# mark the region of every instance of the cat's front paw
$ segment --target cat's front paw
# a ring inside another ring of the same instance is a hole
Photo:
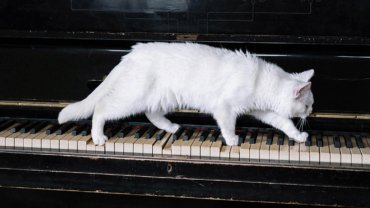
[[[108,139],[108,137],[104,135],[96,135],[98,136],[93,136],[92,138],[95,145],[99,145],[100,146],[105,144],[105,143]]]
[[[168,129],[165,130],[170,133],[175,133],[180,127],[180,125],[178,124],[173,123]]]
[[[229,146],[233,146],[238,145],[239,141],[239,139],[237,135],[233,135],[233,136],[224,137],[225,139],[226,144]]]
[[[301,142],[305,142],[306,141],[308,137],[308,133],[304,132],[300,132],[294,139],[296,140],[294,141]]]

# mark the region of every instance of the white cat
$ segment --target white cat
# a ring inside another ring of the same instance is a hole
[[[235,134],[235,125],[237,116],[241,114],[249,114],[274,127],[281,130],[288,136],[299,142],[304,142],[309,135],[305,132],[300,132],[294,125],[290,118],[295,117],[306,118],[312,111],[313,97],[310,80],[314,73],[314,69],[298,73],[289,74],[276,65],[265,61],[247,52],[227,50],[194,43],[140,43],[132,47],[132,51],[122,58],[121,62],[116,66],[101,84],[88,97],[81,101],[67,106],[60,113],[58,119],[59,123],[86,118],[92,115],[92,137],[95,144],[103,145],[107,139],[103,132],[105,121],[123,118],[144,112],[147,117],[155,126],[168,132],[174,133],[180,126],[165,118],[165,114],[172,111],[176,108],[187,108],[198,109],[203,112],[212,114],[221,130],[222,135],[228,145],[238,145],[238,138]]]

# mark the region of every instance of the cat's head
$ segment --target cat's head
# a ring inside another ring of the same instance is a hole
[[[291,96],[287,96],[289,100],[288,101],[287,110],[291,118],[292,117],[299,117],[304,119],[312,113],[312,106],[314,102],[313,95],[311,89],[311,84],[310,80],[314,74],[314,70],[312,69],[299,73],[295,73],[291,74],[292,81],[290,86],[288,92]]]

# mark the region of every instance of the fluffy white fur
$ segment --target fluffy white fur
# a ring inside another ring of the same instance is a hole
[[[239,139],[235,133],[235,125],[237,116],[241,114],[249,114],[274,127],[281,130],[288,136],[299,142],[304,142],[309,134],[305,132],[300,132],[294,125],[290,118],[295,117],[306,118],[312,111],[313,98],[310,80],[315,71],[311,70],[300,73],[289,74],[276,65],[265,61],[252,54],[211,47],[206,45],[187,43],[147,43],[134,45],[131,52],[122,58],[121,62],[114,68],[101,85],[96,88],[88,97],[81,101],[67,106],[59,113],[58,123],[87,118],[92,115],[92,137],[95,144],[103,145],[108,138],[103,134],[104,121],[122,118],[144,112],[149,120],[157,127],[173,133],[179,128],[178,124],[171,123],[164,115],[176,108],[188,108],[199,109],[203,112],[212,114],[221,130],[223,136],[228,145],[237,145]]]

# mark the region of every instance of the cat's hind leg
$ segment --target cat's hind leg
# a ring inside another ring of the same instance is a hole
[[[106,118],[105,117],[106,107],[104,103],[97,103],[95,107],[92,119],[92,126],[91,133],[93,141],[95,145],[102,145],[108,140],[107,136],[104,135],[104,127]]]
[[[180,125],[173,123],[167,119],[164,115],[166,114],[163,112],[157,111],[159,112],[146,112],[145,114],[149,121],[158,128],[161,129],[162,129],[170,133],[175,133],[180,127]]]
[[[213,114],[214,119],[216,120],[218,125],[221,130],[222,136],[224,137],[226,144],[230,146],[237,145],[238,145],[239,140],[237,134],[236,136],[235,131],[236,119],[237,115],[233,113],[225,107],[226,108],[221,108],[215,111]]]

